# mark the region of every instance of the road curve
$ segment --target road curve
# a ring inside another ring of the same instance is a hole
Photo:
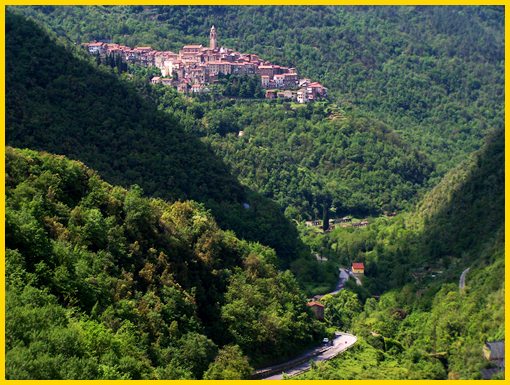
[[[311,365],[311,361],[316,362],[326,361],[333,358],[353,345],[357,341],[357,337],[350,334],[336,331],[332,346],[320,346],[312,350],[305,353],[298,357],[281,364],[271,366],[256,371],[254,378],[258,379],[277,380],[283,379],[284,373],[290,377],[300,374],[310,369]],[[355,278],[358,285],[362,285],[359,279],[346,269],[339,268],[339,280],[334,291],[327,293],[333,295],[339,293],[344,287],[346,281],[351,277]],[[323,295],[317,297],[323,297]]]
[[[335,290],[327,294],[336,294],[341,291],[344,287],[345,283],[349,278],[349,274],[348,273],[345,269],[341,268],[339,268],[339,280],[335,288]]]
[[[314,296],[314,299],[319,299],[329,294],[331,295],[338,294],[344,287],[345,283],[349,278],[350,277],[349,273],[346,269],[340,268],[339,269],[339,279],[334,291],[327,293],[323,295],[318,295]],[[357,278],[353,276],[353,277],[357,279]]]
[[[290,377],[300,374],[307,371],[311,368],[311,362],[318,362],[330,360],[349,348],[357,341],[357,337],[347,333],[336,332],[336,336],[333,341],[333,345],[328,347],[320,347],[295,360],[296,364],[294,365],[289,364],[288,367],[279,371],[272,368],[267,368],[257,372],[268,371],[268,374],[265,378],[262,374],[259,378],[267,380],[283,380],[284,374]]]
[[[459,289],[462,290],[465,288],[465,282],[466,276],[470,269],[469,267],[462,272],[459,281]]]

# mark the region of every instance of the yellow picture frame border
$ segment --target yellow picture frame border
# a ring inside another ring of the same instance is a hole
[[[261,5],[283,5],[287,6],[320,5],[335,5],[339,6],[354,5],[362,6],[367,5],[387,6],[392,5],[421,5],[440,6],[444,5],[481,6],[497,5],[505,7],[505,59],[509,57],[509,49],[506,43],[510,37],[508,24],[509,8],[506,1],[446,0],[391,0],[344,1],[326,0],[257,0],[253,1],[239,0],[198,0],[178,1],[168,0],[164,1],[158,0],[149,1],[135,0],[108,1],[102,2],[90,0],[56,0],[52,1],[40,0],[8,1],[0,0],[0,40],[1,44],[0,73],[1,100],[0,117],[2,124],[2,135],[0,135],[0,173],[4,182],[0,187],[0,250],[2,250],[0,265],[0,346],[4,347],[0,350],[0,382],[11,384],[39,384],[43,383],[74,384],[84,382],[102,384],[121,384],[125,383],[156,384],[176,384],[184,381],[190,384],[196,383],[205,384],[214,383],[245,384],[260,380],[236,380],[227,382],[218,380],[45,380],[5,380],[5,374],[5,75],[5,12],[7,6],[34,5],[53,5],[57,6],[74,5],[230,5],[234,6]],[[395,382],[399,384],[428,384],[432,380],[352,380],[348,381],[334,380],[310,380],[306,383],[336,384],[350,382],[369,385],[376,384],[389,384]],[[510,212],[508,201],[510,194],[510,187],[505,182],[505,239],[509,238],[510,232],[507,219]],[[506,256],[508,252],[508,246],[505,242],[505,304],[509,303],[508,285],[509,267]],[[507,151],[510,140],[505,134],[505,180],[510,169]],[[505,105],[506,107],[509,91],[508,80],[509,68],[505,60]],[[505,305],[505,333],[508,328],[510,314],[509,309]],[[482,380],[456,380],[456,383],[467,384],[475,384]],[[509,120],[509,111],[505,108],[505,128]],[[489,382],[503,383],[507,380],[490,380]],[[508,354],[505,359],[505,369],[508,365]]]

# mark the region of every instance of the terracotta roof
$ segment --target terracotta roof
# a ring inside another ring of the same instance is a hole
[[[316,306],[323,307],[325,306],[321,303],[316,301],[312,301],[307,303],[307,306],[311,307]]]
[[[188,48],[201,48],[204,46],[200,45],[185,45],[184,47],[183,45],[183,49]]]
[[[352,264],[352,268],[355,269],[364,269],[364,263],[360,262],[355,262],[353,263]]]

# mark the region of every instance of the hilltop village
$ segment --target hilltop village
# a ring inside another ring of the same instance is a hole
[[[237,52],[229,48],[218,47],[216,29],[213,25],[210,31],[209,48],[201,45],[186,45],[177,53],[170,51],[158,51],[148,47],[138,47],[132,48],[118,44],[102,42],[93,42],[84,44],[89,54],[104,57],[108,56],[117,58],[128,63],[149,67],[157,67],[161,72],[161,76],[152,77],[151,81],[154,85],[159,83],[175,87],[179,92],[188,93],[206,93],[211,91],[208,85],[217,82],[222,75],[248,75],[260,77],[261,86],[265,91],[265,99],[272,99],[280,98],[293,100],[299,103],[307,103],[327,96],[327,89],[317,82],[313,82],[309,79],[300,79],[296,69],[273,64],[260,58],[255,54],[245,54]]]

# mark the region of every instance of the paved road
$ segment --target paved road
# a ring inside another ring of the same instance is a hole
[[[362,286],[362,283],[360,279],[349,270],[348,272],[351,277],[355,279],[356,283],[358,286]]]
[[[259,374],[257,378],[277,380],[283,379],[283,372],[282,372],[264,377],[261,373],[268,371],[274,373],[275,369],[283,366],[287,368],[285,372],[288,376],[294,376],[309,370],[311,366],[310,361],[318,362],[328,360],[334,357],[349,348],[356,342],[357,338],[356,336],[346,333],[336,332],[336,338],[332,341],[333,345],[329,347],[320,346],[302,354],[302,355],[291,360],[286,363],[273,366],[258,370]],[[334,291],[327,294],[336,294],[344,288],[345,283],[351,276],[356,279],[358,285],[362,285],[359,279],[346,269],[339,268],[339,279]],[[323,297],[325,295],[322,295],[317,298]],[[296,365],[292,365],[294,361]]]
[[[339,268],[339,279],[334,291],[327,293],[328,294],[318,295],[314,296],[314,299],[319,299],[329,294],[336,294],[340,292],[344,287],[345,283],[349,278],[349,274],[347,270],[342,268]]]
[[[333,341],[333,345],[321,353],[314,356],[310,356],[308,360],[291,368],[286,370],[285,374],[290,377],[303,373],[310,369],[311,365],[311,361],[318,362],[330,360],[350,347],[357,341],[357,337],[350,334],[337,332],[337,336]],[[282,380],[284,373],[278,373],[265,378],[267,380]]]
[[[466,268],[462,273],[459,280],[459,289],[462,290],[465,288],[465,281],[467,273],[469,272],[470,268]]]
[[[333,291],[328,294],[336,294],[343,289],[344,286],[346,281],[349,279],[349,275],[347,271],[345,269],[341,268],[339,270],[339,280],[336,287],[334,291]]]

